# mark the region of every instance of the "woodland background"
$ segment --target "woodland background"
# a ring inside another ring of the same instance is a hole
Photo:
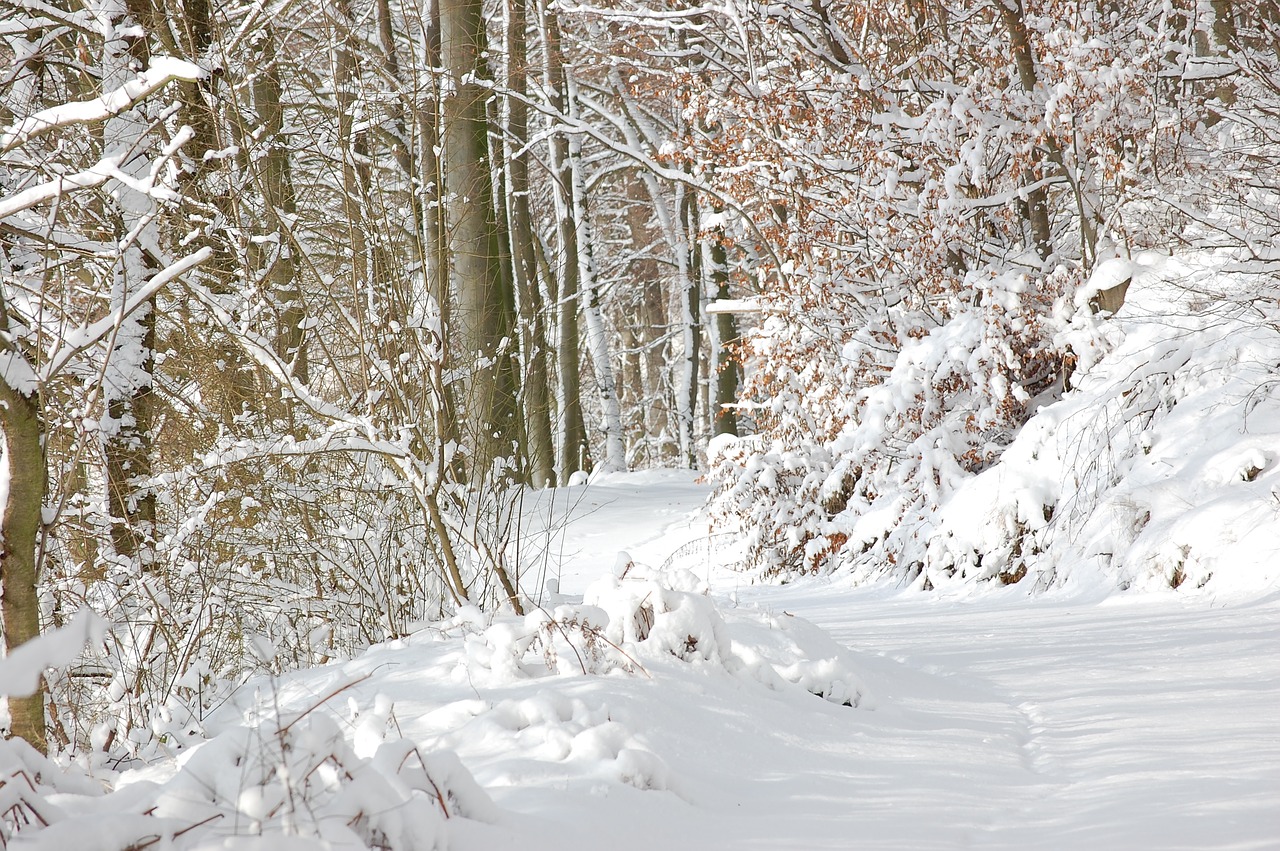
[[[467,604],[521,611],[530,599],[519,519],[527,489],[579,481],[582,474],[661,466],[704,467],[716,482],[715,515],[748,538],[750,565],[769,574],[841,570],[933,588],[947,579],[1051,585],[1060,500],[1019,507],[982,546],[952,545],[938,535],[940,507],[967,482],[995,466],[1032,414],[1073,390],[1072,374],[1096,363],[1142,253],[1211,253],[1230,283],[1196,290],[1185,313],[1227,308],[1240,327],[1275,332],[1280,220],[1280,8],[1274,0],[890,0],[696,4],[347,0],[209,3],[205,0],[0,0],[0,400],[4,639],[11,650],[88,606],[114,623],[95,659],[50,677],[43,694],[9,700],[13,732],[45,750],[92,748],[144,759],[253,672],[310,666],[410,632]],[[1123,424],[1172,408],[1156,382],[1114,391]],[[1183,555],[1151,573],[1177,587],[1194,572]],[[1270,462],[1241,467],[1249,482]]]

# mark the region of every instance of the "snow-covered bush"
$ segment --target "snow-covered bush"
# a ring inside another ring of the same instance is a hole
[[[382,724],[361,724],[353,735],[320,710],[265,724],[232,728],[186,751],[173,762],[156,766],[107,793],[94,781],[49,763],[21,742],[0,742],[0,802],[5,818],[0,836],[6,843],[19,834],[24,848],[111,850],[157,846],[175,849],[236,847],[242,849],[315,848],[423,851],[448,847],[450,818],[493,821],[497,810],[452,752],[426,752],[407,740],[386,736],[388,707],[371,715]]]
[[[1019,365],[996,333],[987,336],[980,312],[960,312],[943,327],[904,346],[887,378],[862,392],[847,427],[825,444],[761,451],[763,439],[723,440],[717,447],[722,485],[716,504],[730,517],[750,511],[746,533],[759,553],[774,534],[775,564],[845,570],[863,581],[887,578],[929,589],[987,581],[1039,589],[1066,582],[1125,588],[1265,588],[1276,579],[1266,554],[1279,544],[1270,531],[1275,508],[1273,402],[1277,315],[1272,287],[1246,254],[1228,251],[1171,257],[1153,252],[1104,262],[1071,302],[1058,305],[1056,336],[1048,338],[1049,322],[1040,323],[1040,352],[1071,364],[1070,389],[1055,403],[1059,388],[1018,380],[1039,367],[1035,358]],[[1099,292],[1125,283],[1127,301],[1117,315],[1092,312]],[[805,523],[795,523],[799,508],[808,506]]]
[[[165,532],[155,544],[152,565],[117,556],[102,542],[109,537],[110,520],[102,501],[82,498],[50,528],[44,585],[48,608],[56,613],[91,607],[116,625],[90,660],[52,682],[55,711],[54,739],[62,749],[107,751],[115,758],[150,760],[179,748],[187,737],[199,734],[209,712],[252,675],[280,673],[351,656],[376,643],[404,636],[417,624],[442,618],[456,603],[445,569],[442,541],[415,490],[417,482],[379,456],[352,451],[313,456],[310,451],[333,442],[322,437],[310,443],[290,437],[227,437],[176,471],[150,481]],[[474,603],[486,606],[507,604],[506,589],[491,576],[490,564],[504,558],[519,525],[515,490],[473,494],[454,483],[439,496],[447,540]]]
[[[966,9],[882,1],[812,19],[798,4],[774,4],[749,41],[772,64],[766,85],[699,89],[697,105],[729,126],[711,147],[728,158],[719,186],[752,213],[762,266],[755,279],[760,320],[739,346],[759,434],[716,442],[709,451],[718,517],[738,524],[749,540],[749,562],[768,571],[791,572],[851,567],[862,577],[886,576],[928,588],[953,575],[1012,583],[1027,577],[1026,561],[1045,547],[1036,530],[1066,522],[1052,498],[997,519],[984,548],[952,547],[939,532],[948,508],[962,499],[981,507],[967,483],[994,466],[1034,413],[1086,374],[1095,344],[1065,332],[1071,322],[1106,333],[1089,315],[1112,313],[1123,299],[1124,278],[1085,285],[1108,261],[1171,245],[1240,246],[1254,260],[1270,257],[1277,192],[1271,182],[1251,178],[1276,130],[1267,115],[1275,101],[1274,16],[1228,5],[1066,4],[1039,0]],[[822,32],[823,62],[813,62],[813,26]],[[1094,400],[1124,408],[1128,398]]]
[[[780,428],[748,439],[722,438],[710,451],[714,476],[722,482],[713,507],[727,521],[738,519],[750,541],[749,558],[773,570],[814,571],[855,557],[919,574],[924,552],[919,536],[937,510],[965,479],[998,459],[1038,399],[1058,391],[1060,357],[1052,342],[1053,324],[1045,318],[1045,292],[1029,292],[1025,276],[1008,274],[972,283],[983,308],[953,304],[951,320],[905,342],[887,374],[876,385],[847,387],[842,428],[821,442]],[[865,354],[858,343],[848,343],[843,353],[852,373]]]
[[[932,584],[1006,576],[1031,579],[1036,587],[1063,582],[1129,587],[1229,590],[1268,587],[1279,575],[1271,565],[1277,482],[1274,467],[1277,413],[1275,370],[1280,321],[1267,277],[1250,273],[1251,264],[1233,252],[1168,257],[1153,252],[1105,264],[1079,298],[1086,302],[1092,290],[1118,279],[1131,279],[1125,306],[1115,318],[1104,321],[1082,309],[1060,340],[1080,357],[1070,393],[1032,418],[995,466],[963,482],[939,514],[929,536],[926,561]]]
[[[579,604],[568,602],[518,618],[501,619],[484,627],[475,617],[465,622],[469,631],[462,666],[469,681],[493,685],[532,677],[606,675],[614,672],[653,677],[672,664],[700,666],[777,691],[800,690],[849,707],[866,705],[866,693],[848,651],[821,631],[797,618],[771,615],[747,609],[724,609],[709,593],[705,585],[687,570],[654,571],[632,566],[622,578],[609,574],[590,585]]]
[[[104,514],[91,504],[79,516],[62,518],[52,532],[45,586],[55,612],[90,606],[116,624],[92,658],[52,684],[62,747],[108,749],[116,756],[147,759],[158,757],[201,728],[202,719],[250,674],[280,672],[354,654],[371,644],[404,634],[409,624],[438,615],[442,595],[435,558],[408,496],[390,487],[373,492],[358,483],[367,471],[351,471],[348,458],[303,465],[289,459],[251,458],[210,480],[187,470],[154,484],[162,516],[173,520],[172,531],[155,544],[156,565],[146,569],[135,560],[115,558],[103,547],[97,563],[85,567],[73,549],[73,543],[103,534]]]

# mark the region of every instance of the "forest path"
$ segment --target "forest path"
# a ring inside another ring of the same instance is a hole
[[[749,574],[731,571],[698,509],[707,491],[687,473],[644,473],[553,495],[572,511],[557,509],[546,492],[525,503],[551,520],[548,533],[526,512],[523,527],[529,541],[541,540],[544,575],[559,579],[564,600],[617,567],[619,549],[650,567],[669,563],[707,581],[724,609],[754,609],[771,617],[729,611],[782,632],[805,629],[791,614],[819,625],[850,650],[842,665],[860,679],[862,699],[857,709],[731,673],[720,662],[692,664],[650,657],[648,675],[552,676],[535,664],[529,675],[493,674],[489,644],[428,629],[341,663],[294,673],[275,683],[267,705],[306,709],[334,693],[345,706],[374,706],[381,695],[394,705],[397,730],[428,748],[453,749],[504,814],[497,824],[458,823],[457,847],[530,851],[709,851],[839,849],[1054,851],[1280,850],[1280,594],[1226,605],[1209,597],[1175,593],[1069,597],[1058,591],[1031,598],[1019,587],[981,589],[959,596],[851,586],[839,578],[810,578],[784,585],[752,583]],[[226,708],[230,723],[243,715],[239,706]],[[821,655],[837,650],[822,636]]]
[[[868,669],[865,676],[887,708],[918,720],[922,728],[913,765],[897,765],[882,795],[897,801],[881,815],[866,811],[850,819],[861,848],[962,847],[1025,849],[1272,849],[1280,847],[1280,597],[1228,608],[1174,597],[1113,597],[1097,603],[1007,596],[959,601],[881,597],[805,582],[788,588],[758,589],[747,596],[811,619],[860,652],[880,655],[901,668]],[[989,714],[979,718],[954,700],[960,688],[984,698],[970,707]],[[860,755],[862,765],[887,755],[871,746]],[[1016,741],[1022,764],[1009,760],[1011,741]]]
[[[838,580],[807,580],[785,586],[757,585],[718,564],[726,560],[700,551],[680,564],[707,578],[715,592],[745,605],[807,617],[861,656],[861,673],[877,704],[872,712],[747,714],[697,695],[684,695],[690,706],[717,716],[717,735],[708,741],[703,725],[655,718],[650,738],[678,777],[690,778],[694,811],[652,797],[635,802],[635,830],[649,843],[679,848],[1088,849],[1280,849],[1280,595],[1231,606],[1178,594],[1083,599],[1050,594],[1031,599],[1015,587],[951,599],[884,589],[853,589]],[[654,566],[711,535],[696,510],[707,492],[686,474],[666,473],[629,490],[624,476],[591,497],[608,504],[569,523],[562,531],[578,552],[561,567],[566,592],[575,593],[612,563],[619,548]],[[631,820],[625,812],[611,813],[613,830]],[[621,848],[636,835],[622,830]]]

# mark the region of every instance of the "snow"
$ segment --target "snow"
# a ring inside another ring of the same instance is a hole
[[[31,695],[40,687],[40,677],[46,668],[65,666],[76,660],[87,645],[100,641],[106,629],[106,623],[90,609],[82,609],[74,615],[66,626],[51,630],[21,645],[0,660],[0,695],[16,697]],[[7,505],[8,462],[6,446],[5,453],[0,453],[0,505]]]
[[[5,152],[31,139],[61,127],[104,120],[125,110],[135,103],[175,80],[194,81],[207,74],[199,67],[185,60],[163,56],[153,58],[148,69],[123,85],[97,98],[63,104],[40,111],[23,119],[0,133],[0,153]]]
[[[212,738],[165,764],[125,772],[105,798],[70,788],[49,796],[61,815],[53,828],[23,831],[13,847],[114,847],[161,834],[176,848],[347,848],[381,835],[404,848],[650,849],[837,848],[1164,849],[1274,849],[1280,817],[1280,592],[1220,598],[1203,591],[1117,594],[1102,583],[1030,596],[1020,587],[958,586],[929,596],[884,584],[858,588],[839,576],[763,585],[725,567],[735,552],[709,530],[699,508],[708,490],[688,472],[604,475],[586,486],[536,492],[524,507],[527,539],[541,542],[539,578],[552,581],[541,608],[522,618],[470,610],[351,660],[253,683],[205,725]]]
[[[35,206],[55,199],[69,191],[99,186],[117,174],[121,156],[103,157],[99,162],[87,169],[71,175],[60,176],[53,180],[38,184],[0,199],[0,219],[6,218]]]
[[[1280,404],[1274,393],[1275,326],[1257,321],[1247,301],[1216,297],[1221,292],[1249,293],[1249,277],[1222,274],[1230,255],[1206,254],[1172,257],[1148,251],[1130,260],[1105,261],[1080,296],[1081,305],[1094,293],[1132,278],[1124,305],[1114,318],[1101,319],[1082,309],[1064,335],[1080,360],[1069,395],[1034,415],[993,467],[964,482],[942,509],[933,551],[940,560],[963,565],[966,553],[983,553],[982,574],[993,575],[1009,566],[1016,546],[1031,582],[1157,588],[1187,584],[1220,596],[1260,594],[1276,587],[1280,539],[1274,522],[1280,481],[1273,461]],[[934,585],[975,578],[974,570],[957,577],[931,574]]]
[[[712,315],[729,314],[759,313],[765,309],[758,299],[740,299],[722,298],[709,303],[706,308],[706,312]]]

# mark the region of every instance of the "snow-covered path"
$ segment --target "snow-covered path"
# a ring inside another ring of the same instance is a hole
[[[1101,604],[1020,600],[949,603],[924,599],[876,600],[805,584],[796,589],[773,589],[760,595],[816,621],[852,647],[885,656],[868,662],[866,674],[882,704],[848,760],[849,813],[832,816],[868,848],[1135,849],[1280,848],[1280,600],[1229,609],[1185,604],[1175,599],[1113,599]]]
[[[671,718],[649,718],[647,740],[678,778],[687,778],[686,803],[652,791],[628,796],[624,805],[593,804],[590,816],[564,814],[616,847],[789,848],[1226,849],[1280,848],[1280,597],[1230,607],[1177,595],[1113,597],[1098,601],[1027,598],[1015,589],[962,601],[857,590],[829,580],[744,588],[741,576],[718,571],[708,560],[708,577],[717,590],[734,593],[741,604],[808,618],[861,655],[863,677],[878,704],[872,712],[820,706],[806,717],[790,707],[720,705],[717,694],[670,694]],[[578,521],[567,534],[576,541],[614,549],[633,547],[651,559],[686,547],[699,532],[672,520],[699,498],[697,487],[669,480],[626,494],[606,487],[596,490],[606,513]],[[566,585],[573,590],[575,568],[585,577],[609,559],[585,546],[572,561]]]
[[[233,729],[250,717],[270,732],[278,717],[330,707],[361,750],[372,752],[390,729],[430,753],[451,750],[497,806],[496,815],[451,819],[448,831],[453,851],[653,851],[773,849],[850,849],[1050,851],[1280,849],[1280,594],[1225,602],[1185,593],[1069,596],[1059,592],[1032,598],[1016,586],[950,596],[851,586],[837,577],[766,586],[723,566],[733,553],[697,512],[707,491],[685,472],[608,477],[585,488],[535,494],[525,506],[526,589],[554,579],[537,613],[521,618],[468,612],[350,660],[257,682],[209,724]],[[589,621],[598,629],[629,622],[636,635],[602,639],[634,665],[616,665],[582,625]],[[132,780],[169,781],[174,765],[135,772]],[[615,579],[621,549],[637,563],[625,583]]]

